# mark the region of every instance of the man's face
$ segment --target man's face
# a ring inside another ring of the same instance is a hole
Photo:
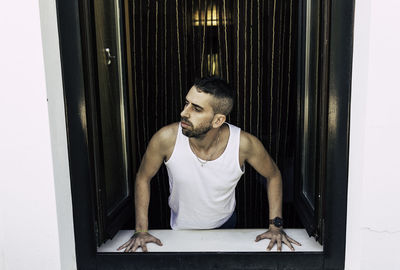
[[[211,104],[213,96],[207,93],[199,92],[195,86],[193,86],[186,95],[185,106],[181,114],[181,122],[182,130],[183,134],[189,137],[199,138],[205,134],[211,129],[213,128],[212,123],[215,114]]]

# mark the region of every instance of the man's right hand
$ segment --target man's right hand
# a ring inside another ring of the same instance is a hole
[[[124,252],[134,252],[140,247],[141,247],[143,252],[148,252],[146,244],[149,243],[154,243],[160,246],[162,246],[163,245],[161,241],[157,238],[146,232],[138,232],[140,233],[135,233],[131,238],[131,239],[117,249],[118,251],[123,249],[125,248]]]

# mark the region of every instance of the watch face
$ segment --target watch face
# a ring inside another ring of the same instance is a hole
[[[278,217],[277,216],[274,220],[274,224],[276,227],[280,227],[283,226],[283,219],[282,219]]]

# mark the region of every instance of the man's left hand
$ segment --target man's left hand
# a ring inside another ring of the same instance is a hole
[[[290,237],[284,232],[282,228],[272,227],[270,227],[269,230],[264,233],[261,234],[256,237],[255,242],[257,242],[263,239],[270,239],[270,242],[267,248],[267,252],[271,250],[276,243],[277,245],[277,251],[282,251],[282,243],[286,244],[293,252],[294,250],[292,243],[296,245],[301,246],[301,244]]]

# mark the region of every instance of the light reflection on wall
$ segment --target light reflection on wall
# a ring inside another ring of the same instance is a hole
[[[220,57],[219,53],[214,53],[216,54],[208,54],[207,57],[207,70],[209,71],[210,75],[216,75],[220,76]]]
[[[211,3],[213,4],[208,5],[207,10],[205,13],[205,9],[200,10],[196,9],[193,14],[193,19],[192,19],[194,27],[195,26],[204,26],[206,23],[206,26],[217,26],[221,23],[222,24],[230,24],[231,22],[230,14],[229,12],[227,13],[223,6],[221,7],[215,3]],[[218,9],[222,8],[222,18],[219,18],[220,10]]]
[[[88,141],[87,134],[86,129],[87,131],[87,124],[86,111],[86,107],[85,102],[81,100],[79,103],[79,115],[81,122],[83,130],[85,130],[84,134],[85,136],[86,142]]]
[[[232,21],[230,9],[226,9],[226,2],[214,1],[206,1],[203,3],[207,6],[201,5],[196,5],[192,15],[192,23],[196,30],[194,31],[200,31],[200,34],[206,35],[207,39],[205,51],[203,53],[204,67],[202,63],[202,75],[204,71],[207,75],[216,75],[221,76],[221,54],[218,41],[219,37],[219,31],[225,31]]]

